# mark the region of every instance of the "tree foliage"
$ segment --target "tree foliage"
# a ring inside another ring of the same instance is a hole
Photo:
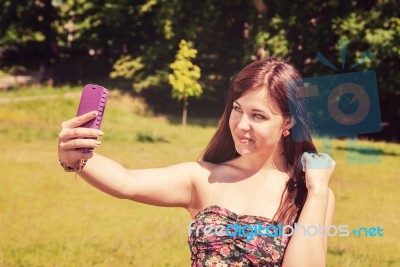
[[[338,66],[341,62],[337,44],[339,39],[349,40],[346,70],[363,52],[370,48],[374,57],[355,71],[365,68],[376,69],[383,120],[392,124],[385,130],[385,138],[394,138],[399,135],[399,127],[393,122],[400,115],[400,107],[396,104],[400,97],[400,77],[397,73],[400,67],[400,11],[397,0],[353,0],[354,1],[324,0],[303,1],[280,0],[280,1],[254,0],[254,1],[179,1],[179,0],[0,0],[0,49],[13,47],[19,51],[20,64],[39,68],[39,64],[62,70],[57,73],[71,79],[75,75],[77,81],[87,80],[90,72],[87,65],[92,64],[94,74],[90,78],[107,77],[118,68],[128,67],[127,72],[135,70],[129,79],[126,75],[124,79],[130,80],[135,90],[149,89],[156,98],[169,97],[168,75],[171,62],[174,62],[175,50],[181,39],[190,40],[196,45],[197,53],[196,64],[203,70],[199,81],[203,86],[203,97],[190,103],[194,110],[197,105],[203,107],[206,102],[210,107],[220,107],[213,110],[215,116],[221,111],[226,88],[230,78],[246,64],[260,57],[274,56],[286,59],[298,67],[304,76],[326,75],[335,73],[315,62],[315,55],[319,51]],[[129,59],[135,63],[140,58],[140,68],[137,66],[129,70]],[[65,71],[61,64],[74,64],[79,56],[79,63]],[[2,60],[0,66],[15,64]]]
[[[181,40],[179,44],[179,49],[176,55],[174,62],[170,64],[173,73],[168,76],[169,82],[172,87],[172,97],[177,99],[183,101],[183,109],[182,124],[186,126],[187,111],[188,101],[189,97],[199,97],[203,91],[198,81],[201,76],[201,72],[199,67],[192,63],[192,59],[196,59],[197,50],[193,48],[191,44],[184,40]]]

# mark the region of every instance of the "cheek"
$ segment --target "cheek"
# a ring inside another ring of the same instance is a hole
[[[266,144],[271,145],[278,143],[281,137],[282,132],[280,127],[279,126],[281,125],[273,124],[271,125],[266,125],[261,129],[259,129],[258,133],[261,135]]]
[[[279,142],[280,138],[281,140],[282,133],[283,131],[281,126],[283,125],[276,125],[273,130],[273,134],[270,136],[273,138],[275,142]]]
[[[238,123],[238,118],[237,114],[236,114],[232,111],[230,115],[229,122],[229,126],[231,130],[232,131]]]

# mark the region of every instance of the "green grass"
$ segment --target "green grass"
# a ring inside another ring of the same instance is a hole
[[[73,92],[77,93],[80,92],[81,88],[67,86],[54,88],[50,87],[49,87],[30,86],[32,87],[22,87],[18,89],[14,88],[8,90],[0,91],[0,98],[13,98],[29,96],[33,96],[54,95],[59,95],[63,93],[69,93]]]
[[[39,99],[21,102],[0,103],[0,170],[0,266],[189,266],[190,254],[187,244],[187,227],[190,217],[184,209],[154,207],[113,198],[94,189],[72,174],[63,172],[57,161],[57,136],[62,120],[74,116],[80,96],[64,98],[64,94],[71,89],[66,88],[61,90],[47,89],[43,91],[36,89],[1,94],[0,97],[28,96],[46,94],[59,96],[59,98],[48,100]],[[348,224],[350,229],[363,226],[383,228],[384,237],[331,237],[328,251],[328,266],[400,266],[400,259],[398,255],[400,234],[397,228],[400,224],[400,210],[398,206],[400,182],[400,173],[398,168],[400,145],[381,142],[377,143],[359,141],[359,146],[372,146],[380,150],[380,162],[373,164],[349,164],[347,157],[347,140],[335,140],[331,143],[333,156],[338,164],[331,184],[336,196],[335,225]],[[110,97],[102,127],[104,133],[103,144],[97,151],[112,158],[129,168],[159,167],[184,161],[196,160],[215,130],[215,124],[209,123],[190,123],[184,132],[179,125],[172,123],[166,117],[156,117],[137,100],[113,92]],[[325,147],[323,140],[317,140],[318,147]],[[73,92],[79,92],[80,88],[72,88]]]

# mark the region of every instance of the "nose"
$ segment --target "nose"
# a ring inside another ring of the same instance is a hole
[[[237,125],[237,128],[241,130],[246,131],[250,130],[251,126],[250,128],[250,122],[247,116],[248,115],[243,114],[240,119]]]

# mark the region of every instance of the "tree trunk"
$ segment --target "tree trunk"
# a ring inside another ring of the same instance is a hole
[[[187,110],[188,102],[185,98],[184,101],[183,109],[182,120],[182,124],[184,128],[186,126],[187,118]]]

